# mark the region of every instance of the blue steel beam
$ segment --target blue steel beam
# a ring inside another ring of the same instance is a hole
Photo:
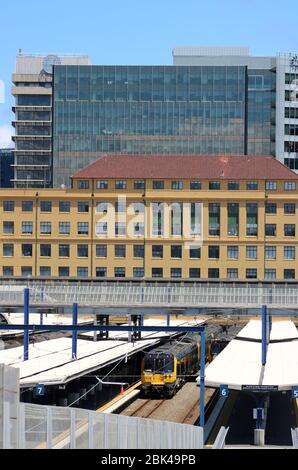
[[[24,324],[28,324],[29,322],[29,288],[25,288],[24,291]],[[25,361],[29,359],[29,330],[24,330],[24,355],[23,360]],[[23,327],[20,329],[24,329]]]
[[[204,431],[205,419],[205,406],[204,402],[205,388],[205,331],[203,328],[203,331],[199,334],[201,335],[200,350],[200,425],[203,429],[203,433]]]
[[[77,334],[78,334],[77,330],[73,328],[72,333],[72,359],[76,359],[77,357]],[[72,325],[73,327],[77,325],[78,315],[78,304],[76,303],[73,304],[73,308]]]
[[[187,332],[200,333],[204,331],[204,326],[192,326],[188,327],[184,326],[128,326],[106,325],[51,325],[13,324],[0,324],[0,330],[9,330],[40,331],[74,331],[72,330],[81,331],[107,331],[134,332],[142,331],[145,332],[167,332],[172,333],[176,332],[187,333]]]

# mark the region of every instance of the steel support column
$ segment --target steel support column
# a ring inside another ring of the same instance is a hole
[[[24,325],[29,325],[29,288],[25,288],[24,291]],[[28,329],[24,329],[24,349],[23,360],[25,361],[29,359],[29,331]]]
[[[72,334],[72,358],[73,360],[77,359],[77,337],[78,331],[75,329],[73,329]],[[76,303],[73,304],[72,315],[72,324],[73,326],[77,326],[78,322],[78,304]]]
[[[201,341],[200,342],[200,425],[203,429],[204,430],[205,421],[205,417],[204,413],[205,409],[204,405],[205,385],[205,330],[203,329],[200,334]]]

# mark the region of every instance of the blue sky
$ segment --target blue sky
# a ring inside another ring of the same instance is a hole
[[[248,45],[253,55],[274,55],[278,52],[298,52],[297,15],[297,0],[182,0],[83,0],[51,0],[43,2],[39,0],[2,0],[0,10],[0,79],[5,83],[5,102],[0,104],[0,147],[8,144],[11,132],[10,123],[12,116],[11,110],[10,79],[14,67],[15,55],[20,47],[24,53],[63,52],[88,53],[94,64],[172,64],[172,48],[176,46],[217,45]]]

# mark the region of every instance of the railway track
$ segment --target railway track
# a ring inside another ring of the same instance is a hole
[[[166,420],[179,423],[190,424],[195,424],[197,421],[199,416],[200,400],[199,387],[197,387],[195,383],[188,382],[180,389],[174,397],[163,399],[142,399],[138,398],[131,403],[124,409],[122,410],[121,414],[126,416]],[[205,394],[205,405],[206,413],[208,413],[208,409],[213,406],[214,400],[216,401],[214,389],[206,389]]]

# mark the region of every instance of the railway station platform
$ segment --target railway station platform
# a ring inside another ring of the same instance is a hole
[[[111,333],[108,340],[91,341],[87,339],[78,339],[77,344],[77,359],[72,358],[72,338],[59,338],[29,345],[29,359],[23,362],[23,347],[19,347],[0,351],[0,363],[12,366],[19,369],[20,373],[20,387],[33,387],[41,383],[48,386],[64,384],[91,372],[119,361],[123,358],[128,358],[140,351],[157,344],[161,338],[170,336],[170,333],[154,331],[154,326],[165,326],[167,321],[152,319],[144,320],[144,326],[152,326],[152,331],[143,332],[142,339],[132,342],[128,341],[128,333]],[[203,324],[205,321],[195,321],[171,320],[171,326],[197,326]]]

